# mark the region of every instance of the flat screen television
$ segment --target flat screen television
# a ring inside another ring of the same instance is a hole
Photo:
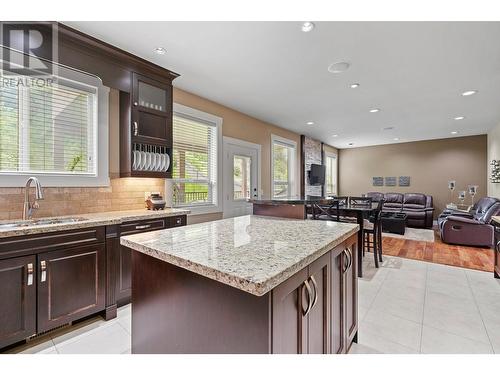
[[[324,165],[314,164],[312,164],[309,173],[309,184],[313,186],[324,185],[325,183],[325,173],[326,169]]]

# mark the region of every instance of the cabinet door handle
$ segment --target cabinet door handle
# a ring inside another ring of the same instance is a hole
[[[311,275],[310,279],[313,285],[314,293],[314,299],[312,304],[311,309],[316,305],[318,298],[318,289],[316,281],[313,275],[312,277]]]
[[[33,278],[34,270],[33,263],[29,263],[28,265],[27,263],[27,285],[32,285],[33,283]]]
[[[138,124],[135,120],[133,123],[134,130],[133,128],[133,134],[134,136],[138,136]]]
[[[41,276],[41,281],[42,283],[46,281],[46,270],[47,266],[46,265],[46,261],[42,261],[40,262]]]
[[[145,224],[147,225],[136,225],[135,229],[138,230],[147,229],[151,227],[151,225],[149,224]]]
[[[350,249],[349,248],[347,249],[349,261],[347,269],[348,271],[351,268],[352,264],[352,253]]]
[[[349,254],[346,248],[345,250],[344,248],[343,252],[345,256],[345,260],[346,262],[343,268],[343,273],[344,273],[348,270],[349,266]]]
[[[305,318],[310,311],[312,307],[311,298],[312,300],[312,293],[311,288],[307,280],[305,280],[304,283],[308,296],[308,299],[307,308],[303,309],[303,315]]]

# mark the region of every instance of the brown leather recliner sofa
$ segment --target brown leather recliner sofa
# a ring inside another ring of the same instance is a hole
[[[438,221],[442,241],[446,243],[471,246],[494,247],[494,229],[491,223],[492,217],[500,214],[500,200],[490,197],[483,197],[472,208],[469,212],[446,210],[439,216]]]
[[[432,228],[433,222],[433,212],[434,214],[433,200],[432,196],[419,193],[408,193],[404,194],[400,193],[391,193],[369,192],[366,197],[371,197],[375,202],[384,198],[383,212],[402,212],[407,214],[407,226],[422,228]]]

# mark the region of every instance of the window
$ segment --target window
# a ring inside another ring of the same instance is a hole
[[[84,174],[96,175],[95,123],[96,91],[72,86],[60,81],[51,85],[28,87],[21,85],[0,87],[0,172],[41,173]]]
[[[296,161],[295,163],[297,145],[293,141],[273,135],[272,138],[272,159],[271,169],[272,177],[272,197],[277,198],[290,197],[295,195],[296,175]]]
[[[171,188],[173,196],[173,205],[177,207],[184,206],[197,207],[217,207],[219,201],[218,174],[220,139],[220,127],[221,119],[193,109],[175,104],[174,108],[173,125],[173,158],[172,183]]]
[[[326,168],[325,181],[325,195],[337,195],[337,155],[328,153],[325,153]]]
[[[23,186],[28,176],[38,176],[44,186],[101,186],[109,184],[107,151],[108,133],[108,98],[109,90],[102,85],[97,77],[60,67],[59,71],[66,74],[64,79],[60,76],[47,79],[39,79],[36,84],[26,84],[34,80],[30,77],[6,75],[0,70],[0,176],[10,178],[1,178],[1,186]],[[102,159],[98,161],[97,152],[101,153]],[[98,145],[98,140],[104,143]]]

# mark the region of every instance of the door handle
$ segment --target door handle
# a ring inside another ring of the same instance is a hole
[[[32,285],[33,283],[33,278],[34,270],[33,263],[29,263],[27,266],[27,285]]]
[[[310,279],[313,285],[314,293],[314,299],[312,304],[311,309],[316,305],[318,298],[318,289],[316,281],[313,275],[312,277],[311,275]]]
[[[349,266],[349,258],[350,260],[349,254],[346,248],[345,250],[344,248],[343,252],[345,256],[346,260],[346,264],[344,265],[343,272],[344,273],[348,270]]]
[[[133,128],[133,134],[134,136],[138,136],[138,124],[135,120],[133,123],[134,130]]]
[[[312,307],[312,300],[311,302],[312,297],[311,295],[312,293],[311,288],[307,280],[305,280],[304,283],[308,296],[308,301],[307,308],[303,309],[303,314],[304,318],[310,311]]]
[[[42,261],[40,262],[41,276],[41,281],[42,283],[46,281],[46,270],[47,266],[46,265],[46,261]]]

